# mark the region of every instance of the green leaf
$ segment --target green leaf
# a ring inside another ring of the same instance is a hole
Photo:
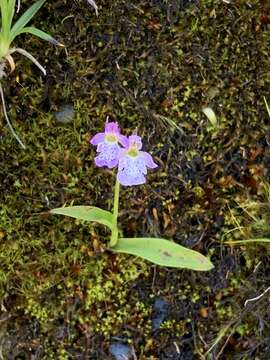
[[[11,27],[14,14],[16,5],[16,0],[10,0],[8,4],[8,25],[9,31]]]
[[[47,0],[41,0],[37,1],[21,16],[13,26],[11,30],[11,40],[15,40],[13,39],[21,32],[24,27],[32,18],[38,11],[44,3]]]
[[[16,34],[16,36],[22,33],[29,33],[38,37],[53,44],[54,45],[60,46],[64,46],[64,45],[57,41],[57,40],[47,33],[34,27],[24,27],[23,29]]]
[[[6,37],[7,36],[10,30],[10,21],[9,23],[10,18],[10,14],[9,3],[8,5],[7,1],[0,1],[1,17],[1,33],[4,33]]]
[[[185,268],[200,271],[206,271],[212,269],[213,265],[206,257],[195,251],[186,248],[171,241],[158,238],[120,238],[115,246],[109,249],[114,252],[131,254],[143,258],[161,266],[181,268]]]
[[[50,212],[53,214],[58,214],[72,217],[81,220],[87,221],[91,221],[99,223],[109,227],[111,230],[113,227],[113,216],[111,212],[96,207],[88,206],[73,206],[69,207],[64,207],[53,209]]]

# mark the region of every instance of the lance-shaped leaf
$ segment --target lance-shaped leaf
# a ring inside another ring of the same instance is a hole
[[[50,211],[50,212],[54,214],[58,214],[72,217],[81,220],[95,222],[102,224],[109,227],[111,230],[113,227],[113,218],[112,214],[108,211],[95,207],[89,206],[72,206],[70,207],[63,207],[54,209]]]
[[[213,264],[203,255],[193,250],[184,247],[166,239],[154,238],[120,238],[115,246],[109,249],[114,252],[131,254],[145,259],[151,262],[162,266],[180,268],[185,268],[200,271],[206,271],[213,268]]]

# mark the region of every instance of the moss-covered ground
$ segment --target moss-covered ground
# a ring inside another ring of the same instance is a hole
[[[270,291],[255,301],[244,302],[263,293],[270,285],[269,244],[229,245],[223,242],[250,236],[269,236],[269,203],[270,123],[263,97],[270,103],[270,8],[267,0],[193,0],[98,0],[99,17],[84,0],[48,1],[32,22],[67,45],[65,49],[56,48],[29,35],[21,35],[16,44],[27,49],[47,68],[46,78],[27,59],[16,56],[16,70],[2,81],[11,121],[28,149],[22,150],[11,135],[2,116],[0,128],[0,310],[0,359],[112,359],[108,347],[114,342],[128,343],[137,360],[242,359],[270,360]],[[89,145],[89,137],[102,130],[107,117],[120,123],[125,132],[131,134],[135,128],[143,136],[144,148],[152,154],[159,167],[158,171],[151,171],[146,185],[121,190],[120,220],[123,232],[129,236],[150,235],[171,238],[210,257],[216,267],[206,273],[162,268],[129,256],[117,256],[103,251],[109,236],[103,228],[48,214],[50,209],[67,204],[91,204],[109,209],[112,204],[113,175],[111,171],[95,168],[93,160],[96,150]],[[165,321],[157,331],[152,331],[153,305],[157,298],[165,300],[169,305]],[[218,118],[214,127],[201,110],[207,106],[211,107]],[[54,114],[68,108],[60,121]],[[24,1],[21,6],[26,9],[32,1]]]

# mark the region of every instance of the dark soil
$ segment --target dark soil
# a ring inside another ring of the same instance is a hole
[[[60,359],[116,359],[111,350],[111,344],[124,344],[130,359],[168,360],[211,359],[270,360],[270,314],[269,291],[256,300],[245,302],[262,294],[270,285],[269,247],[267,243],[231,246],[223,242],[248,237],[268,237],[270,233],[269,180],[270,153],[269,148],[270,121],[263,98],[269,103],[270,71],[269,53],[270,43],[270,7],[267,1],[177,0],[97,0],[99,15],[83,0],[47,1],[35,17],[33,23],[65,44],[66,48],[56,48],[30,35],[21,35],[15,44],[32,53],[46,68],[48,73],[46,78],[26,59],[16,55],[16,70],[3,81],[9,115],[14,127],[27,146],[24,152],[10,133],[2,116],[0,128],[0,257],[1,261],[0,274],[1,313],[0,318],[0,359]],[[211,272],[197,272],[162,268],[132,257],[114,255],[103,251],[109,236],[103,228],[48,214],[50,209],[71,203],[100,206],[105,209],[111,208],[114,178],[113,172],[94,167],[95,149],[89,145],[90,136],[103,129],[106,117],[118,121],[125,133],[130,134],[136,129],[143,138],[145,150],[150,152],[159,166],[158,170],[149,172],[147,185],[121,189],[120,221],[123,233],[128,236],[151,236],[168,238],[208,256],[216,267]],[[213,109],[217,117],[217,124],[213,126],[201,110],[207,106]],[[248,204],[252,209],[248,215],[241,204]],[[30,4],[30,0],[22,3],[24,11]]]

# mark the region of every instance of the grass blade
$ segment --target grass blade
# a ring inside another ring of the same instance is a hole
[[[270,239],[268,238],[253,238],[255,239],[238,240],[232,241],[228,241],[224,242],[225,244],[232,245],[239,245],[243,244],[243,245],[251,243],[259,243],[270,242]]]
[[[22,33],[29,33],[38,37],[55,45],[59,46],[64,47],[64,45],[57,41],[57,40],[47,33],[41,30],[34,27],[25,27],[20,31],[18,32],[16,36]]]
[[[1,32],[6,35],[9,31],[10,27],[9,26],[9,10],[8,6],[7,1],[0,1],[1,19]]]
[[[13,26],[11,30],[11,40],[15,40],[13,39],[21,32],[24,27],[32,18],[37,12],[39,10],[46,0],[39,0],[31,6],[17,21]]]

